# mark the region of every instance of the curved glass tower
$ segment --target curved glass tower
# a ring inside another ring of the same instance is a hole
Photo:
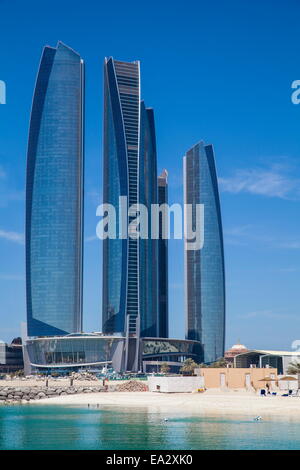
[[[136,204],[143,204],[148,207],[157,202],[156,146],[153,110],[146,108],[140,97],[140,62],[121,62],[110,58],[105,60],[104,69],[104,157],[103,202],[113,205],[116,211],[117,231],[118,235],[121,223],[120,197],[122,197],[128,214],[124,223],[126,227],[133,223],[136,218],[136,211],[130,211],[130,207]],[[133,238],[126,235],[122,238],[106,238],[103,242],[103,332],[111,334],[126,334],[128,340],[142,336],[157,336],[157,316],[158,308],[157,291],[158,287],[157,270],[157,240]],[[132,360],[127,358],[128,369],[132,367]],[[148,229],[151,234],[150,217]]]
[[[83,220],[83,161],[84,155],[83,146],[84,68],[82,58],[70,48],[59,42],[56,48],[45,47],[42,56],[37,77],[32,106],[27,160],[26,203],[26,279],[28,336],[49,336],[82,331],[82,264],[83,250],[82,246]]]
[[[140,328],[142,337],[154,337],[158,336],[159,323],[158,318],[158,278],[159,274],[158,255],[158,239],[151,239],[151,206],[158,203],[157,168],[155,127],[154,120],[154,113],[152,108],[146,108],[143,101],[141,104],[141,128],[140,151],[139,188],[139,202],[145,205],[148,210],[148,239],[140,239],[140,246],[139,264],[140,274],[139,282],[140,298]]]
[[[159,229],[158,255],[159,269],[158,275],[159,283],[158,295],[159,307],[159,331],[158,336],[161,338],[168,338],[168,263],[168,240],[163,238],[162,228],[163,216],[160,212]],[[166,204],[168,203],[168,174],[167,170],[164,170],[158,177],[158,201],[159,205]]]
[[[212,362],[224,356],[225,321],[225,282],[223,236],[218,186],[213,149],[212,145],[206,145],[202,141],[190,149],[184,157],[184,204],[204,204],[204,247],[200,250],[187,250],[187,244],[185,240],[185,284],[186,338],[202,342],[204,356],[202,360],[207,363]]]

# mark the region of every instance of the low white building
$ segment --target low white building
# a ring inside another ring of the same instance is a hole
[[[148,376],[148,385],[149,391],[153,392],[170,393],[184,393],[196,391],[199,389],[204,388],[204,377],[198,376]]]
[[[239,368],[257,367],[261,368],[270,367],[277,368],[278,374],[287,374],[289,366],[294,363],[300,363],[300,351],[285,351],[263,350],[249,350],[239,354],[234,357],[234,367]]]

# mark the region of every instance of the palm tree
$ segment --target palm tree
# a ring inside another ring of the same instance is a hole
[[[225,359],[226,358],[221,358],[216,361],[217,362],[212,363],[209,367],[214,368],[222,368],[227,367],[227,363]]]
[[[160,372],[164,374],[166,374],[170,372],[170,366],[166,363],[162,363],[160,368]]]
[[[198,365],[193,359],[189,358],[185,360],[183,365],[180,369],[180,373],[181,372],[186,375],[193,375],[194,371],[194,369],[199,367]]]
[[[288,374],[297,374],[298,382],[298,389],[300,389],[300,363],[298,362],[293,362],[289,364],[287,371]]]

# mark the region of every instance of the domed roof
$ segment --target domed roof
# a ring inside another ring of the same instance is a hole
[[[231,350],[247,350],[246,346],[242,344],[238,341],[238,343],[233,345],[230,349]]]
[[[248,349],[243,343],[242,345],[239,339],[238,339],[236,344],[235,344],[228,350],[231,351],[248,351]]]

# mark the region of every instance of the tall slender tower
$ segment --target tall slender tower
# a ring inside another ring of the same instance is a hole
[[[204,247],[200,250],[187,250],[187,244],[185,240],[185,298],[186,320],[186,339],[201,341],[204,353],[203,361],[208,363],[216,360],[224,355],[225,321],[225,283],[224,260],[223,237],[218,186],[213,149],[212,145],[206,145],[202,141],[191,148],[184,157],[184,204],[193,204],[193,214],[195,214],[195,204],[204,204]]]
[[[163,213],[160,211],[159,230],[158,259],[158,275],[159,283],[158,281],[159,318],[158,322],[159,328],[158,336],[162,338],[168,338],[168,240],[163,238]],[[160,206],[168,203],[168,172],[164,169],[160,176],[158,176],[158,203]]]
[[[139,202],[147,208],[148,237],[139,241],[139,266],[140,274],[139,278],[140,300],[140,333],[142,337],[154,337],[158,336],[159,323],[157,318],[158,312],[158,240],[151,237],[152,224],[151,215],[151,208],[152,204],[157,204],[158,200],[156,142],[154,116],[154,112],[152,108],[146,108],[143,101],[141,104],[141,126],[140,149],[139,188]]]
[[[129,231],[135,228],[136,212],[132,207],[137,204],[143,204],[148,208],[157,202],[156,146],[153,110],[145,107],[140,95],[140,62],[121,62],[110,58],[105,60],[104,69],[104,159],[103,202],[113,205],[116,211],[117,233],[122,223],[120,196],[124,202],[128,215],[125,224],[130,227]],[[127,339],[125,369],[138,369],[138,345],[140,336],[157,336],[157,310],[158,306],[157,293],[158,286],[157,273],[157,240],[135,238],[126,236],[122,238],[106,238],[103,243],[103,290],[102,329],[105,334],[125,334]],[[151,234],[151,225],[147,228]]]
[[[82,283],[83,235],[83,169],[84,151],[83,147],[84,81],[84,67],[81,56],[60,41],[56,48],[44,47],[37,77],[32,106],[28,146],[26,190],[26,279],[28,336],[49,336],[82,331]]]

